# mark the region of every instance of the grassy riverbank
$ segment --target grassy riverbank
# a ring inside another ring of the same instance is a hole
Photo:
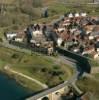
[[[6,64],[7,63],[1,60],[0,61],[0,69],[4,69],[3,68]]]
[[[58,60],[58,57],[50,57],[42,55],[38,55],[34,53],[31,55],[27,54],[12,50],[13,49],[3,48],[5,47],[0,47],[0,70],[2,71],[4,70],[4,66],[8,64],[9,64],[10,68],[15,71],[19,72],[28,76],[32,78],[36,79],[41,82],[48,85],[50,87],[58,84],[66,80],[72,76],[73,72],[72,67],[71,69],[68,65],[61,63],[62,62]],[[6,72],[6,73],[14,77],[19,83],[24,84],[24,86],[28,87],[30,89],[39,91],[38,90],[40,89],[41,91],[41,87],[38,86],[38,85],[31,81],[27,81],[29,80],[22,77],[17,76],[19,75],[15,75],[13,76],[12,73],[8,72]]]
[[[8,76],[10,80],[11,79],[15,79],[14,80],[25,88],[28,90],[26,91],[30,91],[28,92],[32,93],[42,90],[43,88],[34,82],[32,82],[32,81],[25,78],[16,74],[12,73],[8,71],[3,70],[0,72]]]

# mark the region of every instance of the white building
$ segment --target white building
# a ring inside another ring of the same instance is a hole
[[[89,36],[89,40],[93,40],[94,38],[94,36]]]
[[[99,54],[98,53],[94,55],[94,59],[97,60],[99,60]]]
[[[80,17],[80,14],[79,13],[75,13],[75,17]]]
[[[23,38],[15,38],[15,41],[18,42],[23,42]]]
[[[29,41],[34,44],[36,44],[36,41],[34,40]]]
[[[65,28],[58,28],[59,33],[60,32],[65,30]]]
[[[82,18],[83,17],[86,17],[87,15],[87,13],[81,13]]]
[[[33,33],[32,33],[34,37],[38,37],[42,35],[43,35],[42,31],[40,31],[36,30],[38,31],[33,31]]]
[[[17,36],[17,33],[7,33],[6,36],[8,40],[10,40]]]
[[[73,18],[74,17],[72,13],[71,12],[68,16],[69,18]]]
[[[58,38],[57,43],[58,46],[60,47],[63,41],[62,38]]]

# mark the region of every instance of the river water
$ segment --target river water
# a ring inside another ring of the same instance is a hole
[[[0,100],[25,100],[23,98],[29,95],[30,95],[29,91],[27,91],[27,89],[18,84],[16,81],[10,78],[9,78],[5,75],[1,73],[0,74]]]

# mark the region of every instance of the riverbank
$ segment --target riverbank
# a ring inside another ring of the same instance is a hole
[[[9,49],[4,47],[0,47],[0,57],[1,61],[0,59],[1,65],[0,70],[7,74],[8,75],[12,78],[14,79],[23,86],[29,89],[31,90],[29,91],[37,91],[42,90],[42,87],[41,87],[32,81],[27,79],[26,78],[15,74],[13,76],[13,73],[9,73],[8,71],[4,71],[4,66],[8,65],[6,64],[11,64],[11,69],[17,72],[22,73],[25,75],[35,79],[43,83],[48,85],[50,87],[58,84],[68,79],[72,76],[73,72],[72,68],[68,65],[63,63],[59,58],[59,61],[57,56],[57,58],[55,57],[50,57],[42,55],[36,55],[35,53],[31,55],[17,51],[16,49],[16,51],[12,49]]]
[[[27,80],[27,79],[21,76],[14,74],[10,72],[6,72],[8,71],[4,72],[5,75],[14,80],[23,87],[27,89],[27,91],[31,92],[29,93],[34,93],[43,89],[42,87],[38,85],[34,82],[30,81],[32,80]]]
[[[30,93],[34,93],[43,89],[41,86],[34,82],[28,79],[27,78],[20,75],[17,75],[17,74],[5,69],[4,67],[6,66],[6,63],[5,63],[0,60],[0,62],[4,63],[2,64],[4,65],[0,66],[0,74],[4,75],[5,76],[10,80],[12,80],[16,82],[16,83],[20,85],[24,88]]]
[[[35,87],[37,88],[33,88],[33,90],[36,89],[40,90],[39,89],[45,89],[49,87],[45,84],[44,84],[37,80],[26,75],[22,73],[12,70],[9,65],[6,65],[4,68],[5,72],[9,74],[11,74],[15,77],[18,82],[19,80],[19,83],[26,87],[27,87],[25,83],[24,85],[24,82],[27,78],[27,80],[33,82],[33,84],[37,84],[39,85]],[[31,88],[29,89],[32,89],[33,86],[30,86]],[[24,81],[23,80],[23,84],[22,81],[22,77]],[[17,79],[17,77],[18,77],[18,78]],[[20,82],[20,80],[21,80],[21,81]],[[42,87],[43,88],[41,88],[41,87]],[[24,79],[25,79],[25,80],[24,80]],[[28,86],[28,87],[29,87],[29,86]]]
[[[34,82],[28,79],[25,79],[27,78],[19,75],[17,75],[17,74],[10,71],[3,67],[1,68],[3,68],[1,72],[2,73],[8,77],[10,81],[11,78],[11,80],[15,80],[18,84],[25,88],[30,94],[33,93],[37,92],[44,89],[45,88],[43,88],[39,85],[38,85]],[[71,72],[70,74],[69,70],[67,70],[68,75],[71,76]],[[72,73],[74,73],[73,71]],[[69,77],[68,78],[69,80]]]
[[[16,82],[18,84],[25,88],[29,93],[33,93],[39,91],[43,89],[42,87],[38,85],[34,82],[32,82],[32,81],[27,79],[26,81],[26,78],[23,77],[10,72],[5,70],[4,67],[5,66],[8,64],[6,61],[0,60],[0,74],[4,75],[5,76],[10,80],[12,80]]]
[[[25,88],[22,86],[17,82],[4,73],[2,72],[0,72],[0,100],[21,100],[19,99],[24,100],[20,98],[24,98],[24,97],[34,93],[32,90],[32,92],[30,91],[26,88]]]

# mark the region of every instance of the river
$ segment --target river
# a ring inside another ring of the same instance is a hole
[[[14,80],[1,73],[0,74],[0,100],[24,100],[22,99],[28,95],[30,95],[30,93],[27,89],[23,87]]]

